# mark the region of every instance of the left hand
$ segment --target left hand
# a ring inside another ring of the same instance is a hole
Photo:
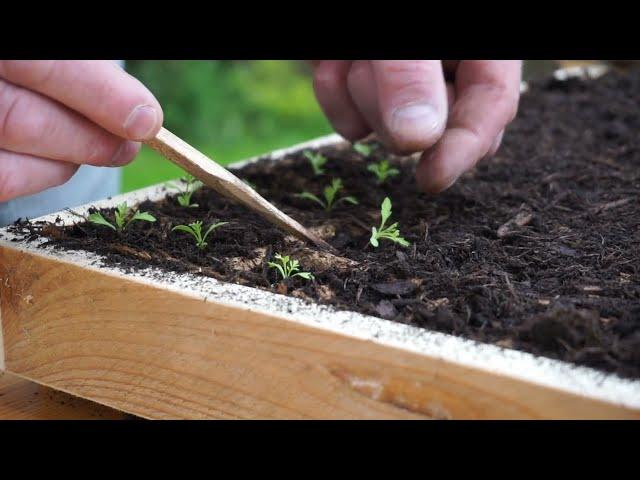
[[[448,188],[465,172],[473,168],[480,159],[496,152],[501,142],[505,127],[516,115],[519,98],[522,62],[518,60],[469,60],[451,61],[429,60],[379,60],[336,61],[312,61],[314,68],[314,87],[318,101],[336,131],[349,140],[357,141],[373,131],[384,144],[395,152],[406,154],[423,152],[416,174],[418,184],[426,193],[437,193]],[[454,80],[449,84],[445,79],[445,72]]]

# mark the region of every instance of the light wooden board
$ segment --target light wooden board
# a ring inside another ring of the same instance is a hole
[[[93,402],[89,401],[43,386],[8,373],[0,373],[0,420],[87,420],[110,419],[123,419],[134,418],[126,414]]]
[[[610,418],[640,418],[640,411],[576,395],[350,336],[289,321],[280,317],[208,301],[119,276],[4,247],[0,251],[0,278],[11,280],[2,287],[2,315],[7,369],[39,383],[148,418]]]

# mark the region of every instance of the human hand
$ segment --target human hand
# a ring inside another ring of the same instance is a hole
[[[343,61],[312,61],[314,68],[314,87],[318,101],[336,131],[349,140],[353,141],[363,138],[373,131],[384,144],[395,152],[406,154],[423,152],[416,171],[417,184],[427,193],[437,193],[448,188],[465,172],[469,170],[481,159],[496,152],[501,142],[505,127],[516,115],[520,90],[522,61],[481,60],[442,61],[436,60],[369,60]]]
[[[0,60],[0,202],[35,193],[63,183],[70,179],[81,164],[116,167],[129,163],[139,151],[141,141],[153,138],[163,124],[163,111],[154,96],[137,80],[128,74],[113,61],[18,61]]]

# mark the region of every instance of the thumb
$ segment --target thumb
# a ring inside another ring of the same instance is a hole
[[[395,148],[404,153],[423,151],[434,145],[445,130],[447,115],[447,92],[441,62],[437,60],[383,60],[385,61],[371,61],[375,78],[379,106],[383,124]]]

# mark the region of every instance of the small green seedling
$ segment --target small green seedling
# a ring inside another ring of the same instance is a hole
[[[324,201],[312,193],[306,191],[295,195],[298,197],[314,201],[323,207],[328,213],[336,206],[341,203],[345,202],[357,205],[358,203],[356,198],[352,196],[341,197],[336,199],[337,192],[343,188],[341,179],[334,179],[331,184],[325,187],[323,192],[325,200]]]
[[[365,157],[369,157],[375,148],[376,148],[375,145],[359,143],[355,143],[352,148],[357,152]]]
[[[399,244],[404,247],[408,246],[409,242],[400,236],[400,232],[397,228],[398,223],[397,222],[385,228],[386,221],[388,220],[392,213],[391,209],[392,205],[390,199],[386,196],[381,205],[381,214],[382,220],[379,229],[372,227],[372,234],[370,240],[371,245],[377,248],[379,245],[379,239],[386,239]]]
[[[396,176],[401,172],[394,167],[390,167],[388,160],[383,160],[378,163],[368,165],[367,170],[375,174],[377,178],[379,185],[383,184],[388,178]]]
[[[188,233],[193,236],[196,242],[196,246],[202,250],[209,244],[206,241],[209,235],[217,228],[229,222],[217,222],[210,225],[204,234],[202,232],[203,221],[197,221],[188,225],[179,225],[173,228],[172,231],[182,231]]]
[[[184,188],[176,183],[169,183],[168,186],[170,189],[177,190],[181,192],[177,197],[178,202],[182,207],[193,208],[198,207],[198,204],[191,202],[192,195],[198,190],[204,186],[204,184],[191,175],[188,174],[179,180],[185,184]]]
[[[155,222],[156,218],[149,213],[136,211],[133,214],[125,201],[117,206],[115,213],[115,225],[104,218],[100,212],[97,212],[89,215],[88,219],[91,223],[106,226],[118,232],[123,232],[133,221],[140,221]]]
[[[309,280],[313,280],[315,277],[309,272],[301,272],[298,260],[294,260],[287,256],[283,256],[278,253],[274,255],[275,262],[268,262],[269,267],[277,270],[284,279],[292,278],[297,276]]]
[[[318,176],[324,174],[325,170],[322,168],[328,161],[326,157],[319,153],[314,153],[309,150],[305,150],[304,155],[309,161],[311,165],[314,172],[314,175]]]

